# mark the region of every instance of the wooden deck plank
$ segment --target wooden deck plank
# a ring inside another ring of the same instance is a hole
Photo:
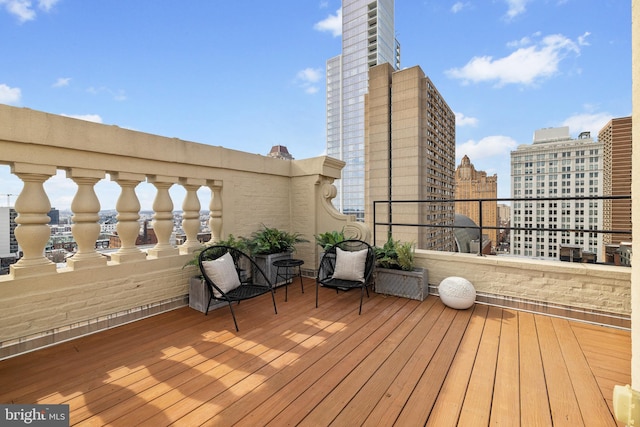
[[[520,358],[521,422],[522,427],[552,425],[552,421],[549,402],[540,350],[538,335],[533,314],[520,312],[519,317]]]
[[[435,335],[431,333],[423,339],[415,353],[406,362],[394,381],[390,383],[380,400],[376,402],[375,406],[365,419],[363,426],[393,425],[409,399],[412,393],[416,392],[416,384],[425,378],[433,384],[431,392],[437,394],[440,388],[436,387],[438,382],[443,383],[467,326],[473,310],[465,310],[460,312],[456,312],[456,316],[441,343],[436,347]],[[432,360],[425,370],[424,362],[428,360]]]
[[[314,280],[305,278],[305,295],[292,286],[287,304],[280,289],[276,294],[279,314],[274,316],[270,298],[245,301],[237,309],[240,332],[236,332],[227,306],[214,311],[207,316],[186,307],[32,353],[0,361],[0,401],[23,403],[69,403],[72,425],[208,425],[223,426],[288,425],[316,421],[320,424],[399,426],[404,422],[440,427],[465,425],[471,407],[479,411],[472,424],[517,426],[519,421],[540,420],[539,425],[562,426],[560,413],[567,412],[564,394],[569,378],[582,418],[575,425],[616,426],[611,410],[612,386],[630,383],[630,331],[603,327],[477,304],[472,310],[460,311],[444,308],[436,296],[422,302],[374,294],[364,302],[362,315],[356,314],[360,295],[323,290],[321,308],[315,309]],[[535,409],[537,399],[547,400],[545,408]],[[429,317],[440,310],[437,321]]]
[[[195,354],[187,360],[173,357],[166,359],[164,366],[153,364],[144,365],[149,372],[153,373],[151,382],[139,380],[135,377],[127,376],[113,382],[113,386],[130,391],[132,395],[123,397],[113,391],[108,389],[102,392],[109,398],[100,400],[97,396],[93,396],[91,408],[88,408],[89,415],[95,412],[96,407],[100,408],[102,422],[110,421],[121,414],[125,408],[132,410],[144,405],[147,411],[154,408],[147,403],[158,395],[163,396],[168,381],[174,387],[187,383],[194,377],[198,377],[192,385],[207,378],[200,375],[214,369],[220,374],[227,366],[218,366],[222,363],[228,363],[227,360],[232,359],[235,363],[239,363],[239,359],[233,359],[234,351],[249,358],[258,343],[235,335],[230,331],[226,330],[224,332],[210,337],[211,341],[201,343]],[[212,317],[212,313],[204,318],[219,320],[230,315],[226,307],[221,307],[222,312],[215,310],[216,317]],[[261,297],[251,301],[247,301],[242,304],[243,310],[259,307]],[[224,345],[211,348],[211,344],[222,344]],[[134,413],[141,415],[146,411],[141,410]],[[271,299],[267,296],[269,300],[261,304],[269,304]],[[258,337],[257,330],[251,333]],[[272,317],[271,321],[279,321]]]
[[[338,340],[328,340],[329,336],[336,334],[346,335],[347,329],[358,324],[357,313],[351,313],[341,322],[334,322],[318,334],[312,336],[300,345],[300,349],[289,355],[284,355],[280,369],[274,372],[261,373],[257,372],[262,378],[255,379],[257,386],[249,393],[238,389],[230,388],[228,399],[230,404],[213,417],[207,419],[205,425],[225,426],[234,425],[259,425],[266,419],[273,417],[273,413],[282,409],[275,408],[279,402],[286,402],[286,399],[277,399],[276,394],[306,372],[313,372],[318,358],[326,354],[339,344]],[[268,377],[268,382],[259,380]],[[243,387],[250,386],[246,383]]]
[[[328,338],[358,324],[361,317],[353,307],[347,307],[337,312],[334,319],[323,319],[304,325],[299,325],[295,330],[295,334],[287,333],[288,339],[298,338],[297,346],[285,352],[271,362],[265,365],[241,381],[230,387],[210,401],[181,418],[179,422],[188,425],[199,425],[204,423],[217,426],[234,425],[249,412],[253,410],[261,403],[267,400],[269,392],[273,393],[275,388],[287,384],[296,374],[289,367],[300,362],[304,363],[308,368],[315,365],[312,351],[317,348],[322,348],[327,342]],[[222,406],[223,410],[211,411],[208,407],[209,403]],[[260,397],[261,388],[265,381],[269,382],[269,388],[262,388],[265,393]],[[368,305],[371,309],[378,302]],[[242,404],[234,405],[241,400]],[[250,398],[242,398],[250,394]]]
[[[251,373],[253,363],[258,359],[257,366],[261,366],[268,357],[269,346],[277,347],[296,344],[288,341],[290,337],[287,331],[299,324],[299,316],[303,313],[308,312],[308,304],[297,304],[292,295],[290,300],[292,307],[296,307],[296,311],[266,322],[258,329],[238,334],[233,341],[224,343],[225,352],[219,355],[213,360],[207,360],[201,365],[196,366],[200,371],[206,373],[205,377],[191,378],[190,373],[185,371],[184,375],[172,378],[173,388],[168,390],[153,390],[153,395],[140,395],[149,398],[153,405],[147,405],[122,419],[132,425],[139,424],[143,421],[152,425],[163,417],[163,412],[172,408],[172,420],[175,421],[199,407],[201,403],[210,400],[213,396],[207,399],[205,395],[224,392],[229,386],[242,379]],[[260,345],[260,350],[252,352],[240,346],[244,344]],[[269,330],[268,339],[261,340],[265,330]],[[309,325],[309,330],[316,330],[318,325]],[[333,305],[332,298],[327,301],[328,308]],[[219,381],[207,380],[207,377],[214,378]],[[345,313],[349,309],[345,307]]]
[[[175,385],[179,374],[195,376],[199,372],[190,370],[190,368],[216,357],[228,347],[232,347],[234,342],[241,343],[245,342],[228,330],[212,331],[212,326],[218,326],[222,325],[231,318],[228,307],[222,307],[206,316],[202,314],[197,317],[201,323],[199,329],[193,330],[196,334],[191,341],[174,340],[168,341],[173,344],[180,345],[181,351],[177,353],[161,351],[168,356],[159,363],[152,363],[152,359],[139,359],[140,353],[130,351],[132,360],[125,363],[135,366],[141,366],[147,373],[150,383],[131,375],[126,375],[112,378],[108,385],[85,395],[85,400],[91,404],[85,409],[80,408],[75,415],[82,418],[90,416],[94,413],[106,411],[117,405],[117,408],[112,410],[117,412],[119,408],[126,408],[132,399],[138,402],[136,406],[146,405],[147,401],[141,398],[143,391],[155,384],[171,380]],[[150,348],[155,348],[157,361],[158,346],[163,344],[167,340],[158,341],[152,337],[145,336],[143,341],[139,342],[138,349],[145,341]],[[243,303],[243,310],[250,310],[261,306],[257,299]],[[225,346],[214,349],[212,353],[207,352],[212,343],[224,343]],[[123,397],[124,389],[131,393]],[[75,406],[74,401],[67,402]],[[191,356],[185,360],[184,355]],[[184,329],[180,332],[184,335]]]
[[[391,424],[401,409],[389,402],[393,395],[390,389],[394,384],[402,383],[401,390],[410,390],[419,379],[424,371],[424,363],[431,359],[436,349],[434,335],[438,333],[434,329],[441,328],[440,321],[447,321],[443,316],[443,307],[439,302],[434,305],[436,298],[432,297],[428,300],[431,305],[429,311],[393,352],[348,404],[333,421],[333,425],[344,425],[350,423],[362,425],[372,414],[379,423],[387,423]],[[405,402],[408,396],[402,396],[401,400]],[[382,408],[378,415],[374,409]]]
[[[334,351],[318,360],[312,376],[301,378],[305,381],[297,381],[285,390],[285,393],[289,392],[288,405],[265,425],[280,426],[290,423],[299,424],[358,364],[398,327],[415,311],[417,304],[407,303],[401,305],[398,315],[383,319],[377,323],[368,322],[344,341],[339,351]]]
[[[180,337],[182,328],[198,324],[201,320],[186,319],[178,314],[170,312],[156,319],[149,318],[136,322],[126,329],[116,328],[44,349],[4,361],[0,370],[0,376],[7,381],[15,384],[15,388],[0,391],[0,401],[12,401],[17,402],[32,401],[36,396],[47,399],[54,399],[53,396],[42,396],[42,390],[53,386],[59,394],[68,395],[74,392],[82,394],[90,390],[93,385],[101,384],[104,378],[99,377],[103,367],[115,363],[124,370],[136,369],[122,365],[122,358],[127,357],[131,348],[138,344],[140,334],[147,334],[149,338],[171,341]],[[64,378],[62,374],[70,362],[75,366],[74,370],[78,375],[75,382]],[[21,373],[12,365],[19,360],[28,367],[26,372]],[[152,351],[145,353],[150,357],[157,358],[157,354]],[[52,360],[52,365],[40,363],[44,360]],[[65,355],[57,358],[52,355]],[[107,346],[103,343],[114,343]],[[156,327],[150,328],[153,323]],[[55,374],[60,372],[61,376]]]
[[[489,426],[509,426],[518,427],[520,423],[520,404],[521,392],[519,382],[514,382],[512,378],[519,378],[519,357],[518,316],[517,312],[510,310],[503,310],[501,332],[496,369],[496,374],[491,413]]]
[[[428,419],[442,385],[450,368],[473,310],[459,311],[447,308],[438,320],[438,324],[423,342],[422,352],[425,356],[420,364],[429,363],[421,374],[418,369],[411,370],[410,374],[414,374],[418,378],[418,382],[405,399],[406,403],[402,407],[396,419],[396,413],[389,411],[380,417],[382,425],[424,425]],[[378,405],[381,414],[387,403],[381,401]]]
[[[361,316],[345,317],[344,322],[333,324],[334,328],[327,331],[326,339],[323,344],[310,349],[306,356],[297,363],[288,367],[277,375],[276,387],[272,389],[270,382],[268,387],[259,390],[260,395],[257,400],[252,396],[244,397],[225,411],[233,413],[235,417],[221,413],[225,420],[235,420],[239,411],[243,416],[238,420],[237,425],[244,426],[251,426],[260,425],[270,421],[284,411],[288,411],[291,401],[306,391],[315,380],[320,376],[326,375],[340,358],[349,351],[353,342],[364,342],[375,329],[381,327],[386,318],[401,314],[398,310],[412,310],[411,306],[398,306],[385,299],[378,299],[384,303],[379,305],[381,316],[368,320]],[[252,408],[249,412],[245,413],[247,407]]]
[[[496,307],[489,307],[487,318],[468,386],[467,392],[463,403],[459,420],[459,425],[488,425],[490,419],[491,407],[496,371],[497,359],[500,337],[502,314],[501,310]]]
[[[440,427],[457,426],[460,413],[473,367],[484,329],[488,312],[488,306],[475,304],[472,315],[464,335],[455,355],[454,359],[439,393],[426,425],[430,427]]]
[[[420,304],[390,333],[374,347],[366,349],[357,348],[346,356],[334,370],[342,373],[332,379],[322,380],[328,393],[300,422],[300,426],[307,426],[330,425],[337,416],[366,382],[396,349],[409,333],[427,317],[426,321],[430,322],[438,316],[439,311],[427,310],[427,304]],[[339,377],[341,381],[334,381]]]
[[[599,388],[592,372],[568,321],[561,319],[552,319],[553,324],[565,359],[571,361],[567,366],[579,404],[584,422],[586,426],[603,427],[616,425],[606,401],[603,397],[602,392]]]
[[[535,316],[536,327],[538,332],[538,338],[540,346],[540,351],[544,368],[544,376],[548,393],[552,419],[555,426],[562,426],[573,427],[584,423],[582,417],[578,403],[574,392],[571,380],[561,349],[550,318],[543,316]]]

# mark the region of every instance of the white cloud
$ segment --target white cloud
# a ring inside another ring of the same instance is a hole
[[[456,121],[456,125],[459,126],[476,126],[478,123],[478,119],[473,117],[468,117],[463,114],[464,113],[455,112]]]
[[[591,44],[585,39],[592,33],[588,32],[585,32],[583,35],[578,37],[578,44],[581,46],[588,46]]]
[[[296,76],[296,81],[300,87],[304,89],[306,93],[313,94],[317,93],[319,89],[316,84],[321,81],[324,75],[322,69],[306,68],[306,69],[299,71]]]
[[[307,69],[302,70],[298,72],[297,77],[299,80],[306,81],[313,83],[318,82],[323,77],[323,73],[321,69],[305,68]]]
[[[599,131],[603,128],[606,123],[613,118],[612,114],[605,112],[598,113],[578,113],[566,119],[562,122],[561,126],[569,126],[570,132],[576,136],[585,131],[591,132],[591,137],[596,139]]]
[[[12,105],[19,104],[21,97],[21,90],[18,88],[12,88],[4,84],[0,84],[0,103]]]
[[[103,123],[103,120],[100,115],[94,114],[77,115],[73,115],[61,114],[62,116],[83,120],[98,123]]]
[[[120,90],[110,92],[112,95],[114,100],[119,101],[123,101],[127,100],[127,96],[125,91],[121,89],[118,89]]]
[[[514,49],[519,47],[528,46],[532,44],[532,40],[530,37],[526,36],[518,40],[512,41],[507,43],[507,47],[511,48],[515,48]],[[533,35],[535,36],[539,36],[540,34],[541,33],[537,33]]]
[[[102,93],[106,93],[113,97],[114,100],[119,101],[123,101],[127,99],[126,92],[121,89],[115,90],[105,87],[90,87],[86,90],[91,94],[98,95]]]
[[[510,20],[523,13],[526,11],[526,4],[531,0],[505,0],[508,6],[508,10],[506,14],[506,20]]]
[[[560,34],[553,34],[545,37],[538,43],[528,47],[521,47],[506,57],[495,59],[491,56],[474,57],[463,67],[450,69],[444,72],[451,78],[462,80],[463,84],[493,81],[498,88],[508,84],[534,85],[543,79],[551,77],[559,73],[560,62],[570,53],[580,54],[580,50],[576,42]],[[522,44],[530,41],[525,38],[516,43]]]
[[[314,29],[323,32],[327,31],[332,33],[333,36],[336,37],[340,36],[342,32],[342,9],[338,9],[336,12],[336,15],[329,15],[328,17],[314,25]]]
[[[457,13],[459,12],[467,6],[468,5],[460,1],[458,1],[452,6],[451,7],[451,12],[453,13]]]
[[[31,0],[0,0],[0,5],[4,5],[8,13],[16,16],[21,23],[36,19],[36,11],[32,8],[32,4]],[[57,4],[59,0],[38,0],[38,8],[44,12],[48,12]]]
[[[31,2],[28,0],[0,0],[0,4],[3,4],[8,12],[13,15],[17,17],[20,22],[24,22],[35,19],[36,13],[31,7]]]
[[[472,161],[487,158],[507,155],[518,146],[517,142],[510,137],[499,135],[485,137],[478,141],[470,140],[456,146],[456,158],[460,159],[466,154]]]
[[[63,87],[68,86],[71,79],[72,78],[58,78],[54,84],[53,83],[52,87]]]
[[[38,0],[38,7],[42,10],[46,12],[50,11],[58,2],[60,0]]]

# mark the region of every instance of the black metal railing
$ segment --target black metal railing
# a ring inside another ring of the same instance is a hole
[[[525,203],[550,202],[615,200],[631,200],[630,194],[622,196],[597,196],[575,197],[553,197],[531,198],[483,198],[461,199],[440,199],[418,200],[382,200],[373,202],[373,241],[377,243],[377,226],[388,226],[388,232],[391,236],[394,226],[426,228],[473,229],[478,230],[478,236],[482,239],[483,230],[534,231],[543,231],[557,233],[567,232],[572,233],[586,233],[624,235],[631,235],[632,229],[618,229],[606,230],[602,229],[531,227],[515,226],[511,224],[491,226],[483,225],[482,204],[486,202],[500,203],[505,202],[521,202]],[[478,225],[474,226],[449,224],[406,223],[393,221],[393,206],[404,204],[424,204],[463,203],[474,202],[478,203]],[[383,214],[388,217],[386,222],[378,220],[380,205],[387,206]],[[480,241],[478,255],[482,255],[482,240]],[[629,223],[631,223],[631,212],[629,212]],[[509,208],[514,210],[513,205]],[[590,217],[585,214],[585,218]]]

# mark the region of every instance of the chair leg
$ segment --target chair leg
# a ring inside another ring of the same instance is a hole
[[[230,308],[234,323],[236,331],[239,332],[239,330],[238,326],[232,305],[231,301],[229,301],[229,308]]]
[[[361,313],[363,300],[364,292],[365,287],[362,287],[361,290],[360,306],[359,309],[359,316]]]
[[[274,309],[275,314],[278,314],[277,311],[275,297],[275,293],[273,289],[271,289],[272,301],[273,301]]]
[[[206,309],[205,315],[208,315],[209,307],[210,309],[210,304],[212,300],[212,298],[209,298],[208,303]]]
[[[316,308],[318,308],[318,293],[319,283],[320,282],[316,281]]]
[[[301,288],[301,293],[304,293],[304,288],[303,281],[301,273],[301,268],[300,266],[298,267],[299,271],[298,274],[300,278]]]

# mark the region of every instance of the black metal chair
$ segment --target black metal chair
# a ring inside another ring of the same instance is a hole
[[[359,314],[361,313],[363,298],[365,292],[369,298],[368,288],[372,283],[375,260],[375,256],[373,248],[367,243],[360,240],[350,239],[338,243],[334,245],[326,251],[321,260],[318,270],[318,274],[316,280],[316,309],[318,306],[318,290],[320,286],[336,289],[336,292],[343,290],[345,291],[358,288],[361,290]]]
[[[271,292],[275,315],[277,311],[274,290],[272,283],[263,271],[249,255],[233,247],[218,245],[214,245],[203,249],[198,258],[198,262],[201,273],[204,278],[210,296],[205,314],[207,316],[212,300],[225,301],[229,304],[236,331],[239,331],[232,303],[253,298]],[[256,275],[262,276],[261,284],[254,284]]]

